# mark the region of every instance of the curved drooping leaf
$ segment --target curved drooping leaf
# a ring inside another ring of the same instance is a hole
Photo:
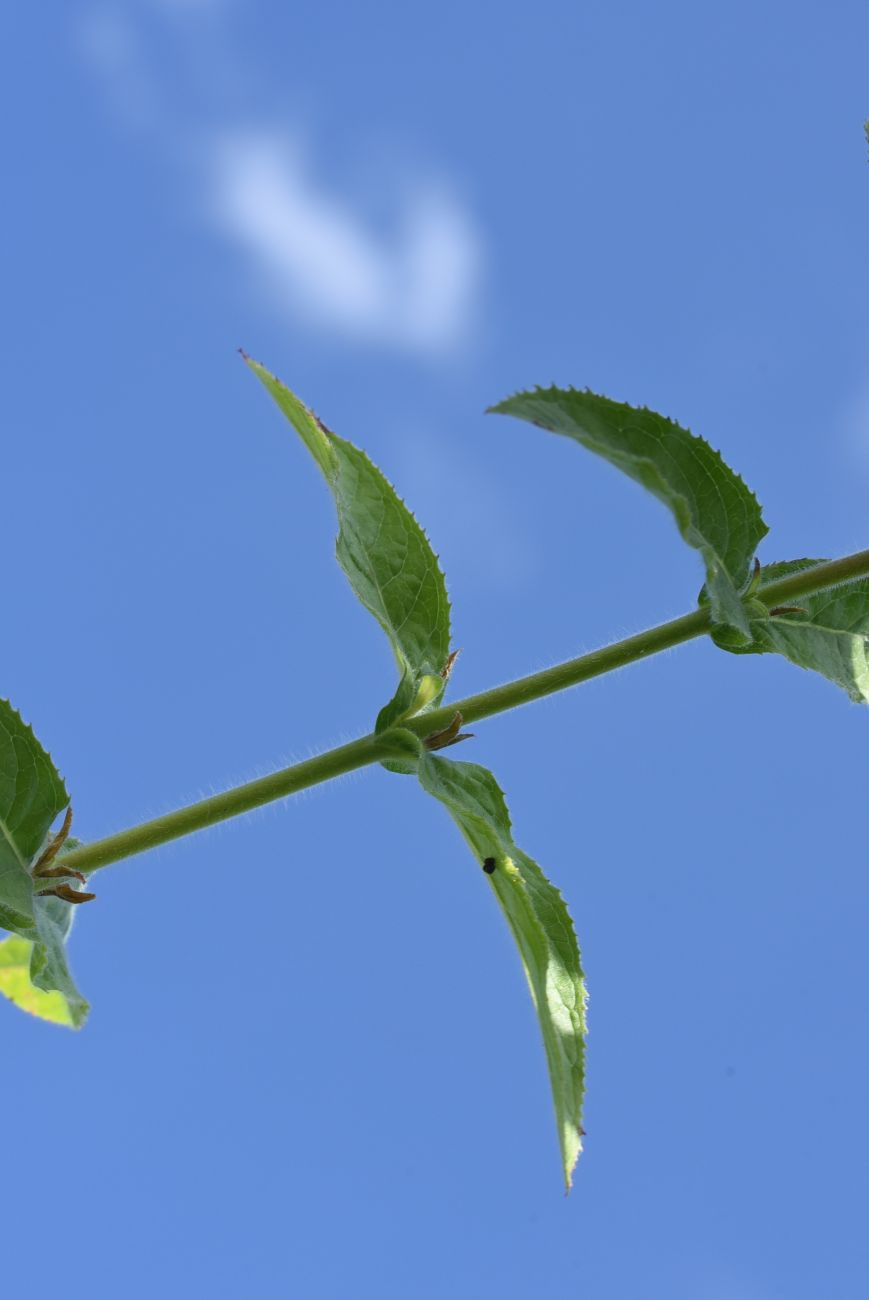
[[[443,692],[450,650],[450,610],[443,575],[425,533],[386,479],[363,452],[330,431],[291,391],[256,361],[244,358],[304,441],[324,475],[335,499],[339,521],[337,557],[361,603],[376,617],[387,634],[399,667],[400,679],[396,694],[380,715],[376,724],[379,731],[406,716],[436,706]]]
[[[36,920],[37,937],[31,956],[30,978],[35,987],[47,993],[59,992],[66,1001],[70,1024],[75,1028],[80,1028],[88,1017],[89,1005],[79,992],[68,966],[66,944],[72,927],[75,910],[68,902],[56,897],[37,897]]]
[[[395,730],[396,752],[409,761],[415,751],[417,774],[423,788],[447,808],[462,832],[496,896],[517,944],[542,1032],[555,1110],[565,1183],[569,1190],[574,1167],[582,1146],[582,1110],[585,1071],[586,987],[574,928],[562,896],[534,860],[515,845],[506,801],[492,773],[481,766],[432,755],[412,733]]]
[[[76,1027],[70,1006],[65,996],[60,991],[46,992],[36,987],[31,980],[30,972],[33,943],[17,935],[13,935],[0,943],[0,992],[20,1008],[42,1019],[70,1027]]]
[[[758,543],[768,531],[753,493],[705,440],[668,419],[645,408],[636,408],[588,392],[553,387],[519,393],[489,408],[491,412],[516,416],[547,430],[567,436],[606,459],[649,490],[671,509],[683,539],[702,554],[706,570],[706,586],[715,622],[735,627],[746,638],[749,634],[748,620],[740,597]]]
[[[398,691],[377,719],[377,731],[391,730],[396,749],[385,765],[399,772],[416,772],[424,788],[447,806],[486,871],[518,945],[543,1034],[556,1111],[564,1172],[568,1187],[581,1144],[581,1115],[584,1069],[585,989],[575,934],[563,900],[535,862],[514,845],[506,804],[492,774],[477,766],[434,757],[414,734],[393,726],[402,719],[434,707],[440,699],[451,664],[449,610],[444,580],[425,534],[389,484],[361,451],[329,431],[289,390],[259,364],[245,358],[310,450],[333,492],[339,516],[338,559],[359,599],[375,615],[389,637],[401,674]],[[447,727],[443,744],[457,738]]]
[[[50,825],[69,802],[65,787],[49,756],[36,739],[32,731],[9,702],[0,700],[0,928],[21,932],[34,927],[33,884],[29,871],[30,864],[45,841]]]
[[[46,842],[52,822],[69,802],[65,787],[50,758],[9,702],[0,701],[0,927],[18,936],[0,943],[0,991],[25,1009],[60,1023],[83,1024],[88,1006],[75,987],[66,962],[65,943],[72,921],[72,905],[56,897],[40,897],[29,869]],[[27,958],[26,980],[22,961]],[[65,1014],[62,1010],[59,999],[67,1006]]]
[[[35,898],[35,926],[29,939],[17,933],[0,943],[0,992],[22,1009],[40,1018],[73,1028],[83,1027],[89,1011],[89,1005],[79,992],[70,972],[66,954],[66,944],[72,925],[74,909],[69,903],[55,897]]]
[[[854,702],[869,702],[869,578],[860,578],[799,599],[797,607],[782,607],[780,612],[767,611],[760,601],[748,601],[752,639],[751,644],[731,644],[726,628],[712,634],[722,648],[735,653],[779,653],[797,666],[818,672],[842,688]],[[761,570],[758,590],[793,573],[804,571],[828,562],[821,559],[800,559],[766,565]]]

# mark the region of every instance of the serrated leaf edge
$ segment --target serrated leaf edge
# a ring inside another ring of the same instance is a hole
[[[55,819],[68,804],[70,799],[65,780],[63,776],[59,771],[50,752],[43,745],[37,736],[31,724],[25,720],[22,714],[7,697],[0,697],[0,704],[6,705],[30,737],[40,753],[46,757],[61,786],[66,802],[55,814]],[[4,818],[0,816],[0,831],[12,850],[19,864],[25,871],[29,870],[30,863],[23,860],[9,828]],[[0,716],[0,728],[4,725]]]
[[[731,467],[722,455],[721,450],[713,446],[703,435],[696,433],[689,427],[645,405],[638,406],[619,399],[609,398],[588,388],[577,388],[571,385],[564,388],[554,383],[546,387],[537,385],[532,389],[518,390],[501,401],[485,408],[485,413],[512,414],[507,408],[510,402],[523,397],[546,396],[562,394],[573,394],[611,401],[629,410],[642,412],[661,420],[672,428],[686,432],[703,445],[716,457],[723,467],[739,481],[762,515],[763,508],[756,494],[739,472]],[[764,532],[758,542],[769,533],[769,527],[761,517]],[[535,421],[530,421],[538,427],[546,428]]]

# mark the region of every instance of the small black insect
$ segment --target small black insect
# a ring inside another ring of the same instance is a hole
[[[487,857],[483,863],[483,870],[488,874],[494,873],[496,866],[496,861],[494,857]]]

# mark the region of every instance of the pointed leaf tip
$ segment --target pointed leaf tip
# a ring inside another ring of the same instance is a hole
[[[450,608],[444,578],[426,534],[383,474],[362,451],[330,431],[316,415],[264,367],[248,358],[247,362],[308,447],[325,476],[335,499],[339,521],[336,555],[359,601],[372,613],[387,634],[401,676],[395,696],[379,715],[376,729],[381,732],[412,711],[436,708],[445,684],[440,675],[450,653]]]
[[[495,893],[518,948],[541,1029],[547,1061],[566,1191],[571,1189],[573,1171],[582,1147],[582,1110],[585,1077],[586,987],[574,927],[560,891],[549,881],[537,863],[515,845],[506,800],[492,772],[478,765],[438,757],[419,747],[416,773],[424,789],[444,804],[456,822]]]
[[[632,407],[584,390],[551,388],[516,393],[488,409],[494,413],[516,416],[544,429],[567,436],[609,461],[660,499],[671,510],[683,539],[702,554],[706,569],[707,588],[715,621],[736,628],[744,641],[749,635],[748,619],[740,597],[756,547],[767,531],[757,499],[706,440],[646,407]]]

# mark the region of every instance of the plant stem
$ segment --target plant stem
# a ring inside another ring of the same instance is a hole
[[[373,733],[315,757],[103,839],[82,846],[63,856],[65,865],[86,873],[274,801],[303,789],[389,757],[393,752],[388,740]],[[413,718],[401,725],[423,737],[447,726],[459,711],[467,724],[581,683],[707,633],[712,625],[709,609],[705,607],[611,645]],[[864,551],[783,578],[760,589],[755,595],[770,608],[856,578],[869,575],[869,551]]]
[[[84,845],[63,855],[63,865],[86,873],[246,812],[314,785],[383,759],[393,752],[388,744],[373,733],[312,758],[104,838]]]
[[[427,735],[446,726],[459,710],[465,723],[471,723],[615,670],[708,632],[711,626],[709,608],[703,608],[611,645],[430,712],[402,724],[419,735]],[[771,608],[862,576],[869,574],[869,549],[799,572],[766,585],[755,593],[755,597]]]

